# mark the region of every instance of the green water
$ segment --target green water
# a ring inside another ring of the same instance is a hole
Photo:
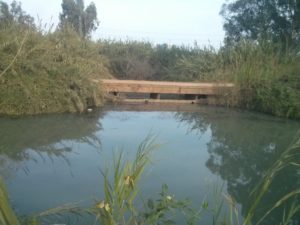
[[[171,194],[178,198],[190,198],[196,207],[200,207],[203,198],[212,203],[210,192],[214,186],[224,186],[224,192],[228,193],[237,201],[241,216],[245,215],[250,203],[249,195],[266,171],[292,141],[300,128],[300,122],[281,119],[254,113],[218,108],[190,106],[181,108],[159,108],[150,110],[127,106],[110,106],[101,111],[97,111],[90,114],[78,115],[49,115],[16,119],[0,118],[0,173],[5,179],[13,207],[19,214],[26,215],[71,202],[79,202],[84,206],[89,206],[97,198],[101,199],[103,195],[101,174],[100,169],[112,163],[112,152],[123,150],[129,159],[134,155],[138,145],[149,133],[157,134],[157,142],[162,144],[160,149],[154,152],[152,163],[147,169],[140,185],[142,194],[145,199],[157,196],[161,189],[161,185],[165,183],[169,185]],[[289,191],[300,187],[300,171],[294,168],[290,168],[279,175],[264,198],[253,220],[254,224],[279,198]],[[265,224],[278,224],[282,218],[282,211],[278,210],[266,219]],[[203,218],[203,224],[212,224],[208,213]]]

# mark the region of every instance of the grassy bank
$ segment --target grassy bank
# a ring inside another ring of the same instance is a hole
[[[16,115],[61,112],[82,112],[87,106],[102,106],[103,98],[100,87],[90,81],[91,77],[96,79],[112,77],[120,79],[187,81],[234,82],[236,87],[231,96],[227,97],[227,106],[236,107],[259,111],[277,116],[300,119],[300,56],[296,50],[285,49],[280,46],[270,43],[256,43],[243,41],[233,46],[222,47],[218,50],[211,47],[201,48],[196,45],[192,47],[183,46],[153,45],[151,43],[131,41],[123,42],[101,40],[97,42],[81,39],[72,30],[57,31],[53,33],[47,33],[34,29],[26,29],[16,25],[1,27],[0,66],[0,114]]]
[[[170,46],[166,44],[154,45],[148,42],[128,41],[123,42],[119,41],[98,40],[97,42],[80,38],[73,30],[58,30],[54,32],[46,32],[42,29],[35,27],[26,27],[17,23],[11,23],[0,27],[1,34],[0,39],[0,114],[15,115],[61,112],[81,112],[90,106],[100,106],[104,103],[101,87],[91,82],[91,78],[99,79],[113,77],[120,79],[183,81],[197,82],[201,81],[218,82],[234,82],[236,87],[232,94],[226,97],[226,105],[268,113],[276,116],[300,119],[300,56],[298,49],[288,49],[276,44],[265,42],[258,43],[247,41],[242,41],[232,46],[225,46],[217,50],[212,47],[201,48],[196,44],[192,46]]]
[[[11,24],[0,27],[0,59],[0,114],[17,115],[62,112],[73,112],[77,111],[82,112],[87,106],[101,106],[103,102],[103,98],[100,87],[89,80],[92,78],[106,78],[111,76],[109,72],[104,65],[106,61],[105,57],[101,56],[95,43],[87,40],[83,40],[71,30],[58,31],[53,33],[43,31],[36,28],[32,28],[24,27],[18,24]]]
[[[262,112],[282,117],[295,118],[300,118],[300,56],[296,49],[285,49],[281,46],[270,43],[261,43],[259,44],[245,41],[237,44],[236,46],[224,48],[219,51],[224,61],[223,70],[229,75],[228,80],[232,80],[237,86],[231,104],[239,107]]]

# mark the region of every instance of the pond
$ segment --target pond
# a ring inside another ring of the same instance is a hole
[[[93,204],[95,198],[99,199],[103,197],[101,169],[112,164],[113,152],[123,151],[126,157],[132,158],[139,144],[150,133],[156,135],[156,142],[162,145],[152,154],[152,162],[147,168],[140,184],[141,194],[144,199],[158,197],[162,184],[168,184],[170,193],[177,199],[190,198],[195,207],[200,207],[204,199],[212,203],[211,190],[215,187],[223,187],[224,191],[236,200],[241,216],[245,215],[249,207],[251,192],[268,169],[293,140],[300,128],[300,122],[276,118],[256,113],[220,108],[188,105],[164,107],[125,105],[121,106],[106,106],[104,109],[81,115],[71,114],[35,116],[16,119],[0,118],[0,173],[5,179],[12,205],[18,214],[26,215],[41,211],[67,203],[80,202],[80,205],[87,206]],[[299,170],[291,167],[278,175],[264,198],[253,220],[254,225],[272,205],[287,192],[300,187]],[[278,224],[283,217],[282,211],[278,210],[267,218],[264,224]],[[205,214],[201,224],[212,224],[210,216]]]

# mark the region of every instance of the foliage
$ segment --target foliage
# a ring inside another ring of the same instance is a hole
[[[34,18],[22,10],[21,3],[14,0],[10,5],[10,6],[6,3],[2,1],[0,1],[0,27],[6,26],[10,26],[12,23],[16,23],[21,26],[25,27],[29,27],[34,28],[35,26],[34,22]]]
[[[4,185],[4,182],[0,176],[0,224],[7,225],[18,225],[20,224],[13,210],[11,209],[8,198],[7,197],[8,195],[6,189]]]
[[[298,48],[293,48],[286,43],[286,38],[280,37],[281,31],[287,34],[294,43],[299,36],[297,30],[298,4],[293,1],[284,2],[278,1],[271,7],[273,0],[261,1],[252,0],[248,2],[238,1],[226,4],[223,8],[223,14],[227,19],[224,27],[231,23],[242,27],[232,27],[232,35],[227,29],[228,37],[232,41],[232,45],[226,45],[217,50],[210,46],[201,48],[196,44],[192,46],[177,46],[164,44],[154,45],[148,42],[99,40],[95,42],[80,39],[89,35],[92,30],[96,28],[96,9],[92,4],[85,9],[83,1],[64,0],[62,4],[63,11],[60,17],[60,29],[53,33],[40,30],[31,25],[24,26],[25,21],[31,21],[30,17],[23,11],[20,4],[13,2],[10,8],[7,4],[1,2],[1,10],[3,17],[1,29],[1,37],[0,55],[1,59],[0,68],[0,113],[9,114],[33,114],[44,112],[81,111],[89,105],[101,105],[100,89],[90,82],[91,78],[110,77],[110,74],[119,79],[225,82],[234,82],[237,86],[231,94],[225,93],[225,105],[260,111],[278,116],[293,118],[300,118],[299,82],[300,60]],[[268,30],[266,20],[261,19],[263,11],[269,19],[274,16],[274,26]],[[256,14],[257,18],[252,18],[254,10],[259,4],[263,4],[261,10]],[[242,25],[248,24],[252,25],[248,33],[244,33]],[[285,26],[289,24],[286,29],[293,29],[286,31],[278,25]],[[250,24],[259,24],[264,23],[258,27]],[[79,36],[71,30],[78,32]],[[268,32],[265,35],[262,30]],[[216,104],[224,104],[223,101]]]
[[[173,67],[166,67],[168,72],[168,76],[170,80],[191,81],[220,81],[224,80],[225,73],[221,73],[220,68],[220,64],[222,59],[218,53],[218,51],[211,46],[202,48],[199,48],[196,44],[193,48],[182,50],[180,48],[181,54],[176,54],[177,58],[175,62]]]
[[[130,79],[145,80],[149,80],[153,79],[155,69],[150,62],[150,58],[153,52],[152,45],[146,42],[128,41],[123,42],[119,41],[99,40],[98,44],[100,48],[100,53],[107,57],[109,62],[108,67],[110,71],[116,78],[121,79]]]
[[[245,220],[244,225],[251,225],[251,220],[258,205],[265,194],[269,189],[272,182],[279,173],[283,170],[290,166],[299,167],[300,165],[300,159],[299,155],[300,147],[300,134],[295,140],[282,154],[278,159],[266,173],[262,180],[253,191],[251,199],[253,199]],[[262,217],[258,223],[259,224],[266,218],[271,211],[280,206],[288,200],[300,194],[300,190],[299,188],[295,190],[288,193],[276,202],[276,204]],[[292,207],[289,212],[291,214],[287,218],[288,220],[292,217],[296,215],[296,213],[300,210],[299,206]]]
[[[186,58],[190,58],[194,55],[198,55],[198,49],[191,48],[183,46],[179,46],[163,44],[159,44],[154,47],[152,56],[150,60],[152,65],[157,68],[154,75],[154,79],[161,80],[184,80],[186,81],[191,80],[196,77],[187,73],[182,74],[180,70],[177,70],[182,59]]]
[[[243,40],[231,46],[225,46],[217,50],[211,47],[203,48],[199,48],[196,44],[192,47],[184,47],[161,45],[153,46],[149,43],[128,41],[127,42],[99,41],[100,49],[100,53],[104,55],[109,59],[108,64],[110,71],[116,78],[123,79],[157,80],[184,81],[233,82],[236,84],[235,90],[225,98],[228,106],[239,107],[263,112],[282,117],[296,118],[300,118],[300,101],[299,97],[300,79],[299,73],[300,69],[300,57],[296,48],[283,49],[282,45],[266,41],[258,43],[251,41],[247,41]]]
[[[103,103],[103,99],[100,85],[91,80],[103,77],[111,77],[105,65],[107,60],[101,55],[99,55],[97,45],[91,41],[81,39],[75,32],[68,28],[58,31],[52,33],[33,26],[23,26],[28,16],[22,9],[20,4],[13,2],[10,8],[5,3],[1,3],[2,5],[1,9],[7,11],[10,22],[0,27],[0,59],[0,114],[14,115],[59,112],[73,112],[77,111],[82,112],[86,107],[99,106]]]
[[[300,36],[300,2],[296,0],[289,1],[275,0],[250,0],[246,1],[242,0],[235,0],[235,1],[224,4],[221,13],[225,20],[224,27],[226,34],[226,40],[227,44],[233,44],[243,39],[260,40],[269,40],[286,45],[290,45],[299,44]]]
[[[58,32],[47,34],[43,34],[37,31],[20,29],[19,25],[15,25],[8,28],[1,29],[1,38],[0,55],[1,59],[0,66],[1,75],[0,80],[0,113],[13,115],[28,114],[33,114],[51,112],[66,112],[83,111],[86,107],[95,105],[98,106],[102,104],[102,97],[101,90],[99,85],[91,81],[92,78],[110,77],[109,73],[104,65],[106,60],[98,53],[97,48],[93,42],[81,40],[73,31]]]
[[[136,199],[139,193],[138,182],[144,170],[150,159],[150,153],[158,146],[154,143],[154,139],[149,135],[139,146],[135,157],[133,161],[124,161],[122,153],[115,157],[114,164],[113,181],[111,182],[109,171],[110,171],[109,167],[106,171],[102,172],[104,179],[104,187],[105,197],[103,201],[97,202],[94,213],[101,224],[115,225],[120,224],[142,224],[146,225],[159,224],[172,224],[176,223],[171,218],[171,212],[173,212],[176,216],[175,211],[184,213],[191,215],[189,219],[189,224],[193,223],[195,216],[187,201],[181,201],[177,200],[169,194],[168,188],[167,184],[162,186],[162,191],[159,198],[155,201],[150,198],[145,206],[145,211],[136,207],[137,203]]]
[[[201,49],[196,45],[192,47],[184,46],[179,46],[163,44],[153,45],[149,42],[127,41],[124,42],[118,41],[98,40],[98,44],[100,45],[100,53],[106,56],[109,60],[109,67],[110,71],[116,78],[123,79],[154,80],[183,81],[211,80],[216,79],[220,79],[220,74],[215,74],[220,58],[218,55],[216,50],[211,47]]]
[[[115,157],[114,163],[113,182],[110,182],[110,176],[108,168],[102,172],[104,180],[104,192],[105,196],[104,200],[97,203],[96,208],[96,214],[102,224],[115,225],[127,220],[133,222],[130,224],[134,224],[134,214],[135,210],[133,207],[133,203],[138,193],[137,183],[140,178],[143,171],[146,165],[150,160],[149,156],[150,152],[156,147],[153,144],[153,140],[149,139],[147,142],[147,138],[139,147],[133,162],[126,161],[124,163],[122,153]],[[125,218],[128,213],[129,219]]]
[[[278,116],[293,118],[300,118],[300,99],[296,96],[300,96],[300,78],[299,74],[300,68],[300,58],[296,50],[287,50],[282,53],[281,46],[266,42],[258,44],[250,41],[243,41],[232,47],[225,47],[220,51],[223,56],[225,63],[224,69],[229,71],[230,77],[236,84],[236,91],[233,96],[233,105],[248,109],[264,112]]]
[[[84,0],[63,0],[61,5],[62,7],[62,12],[60,15],[60,23],[59,27],[63,29],[67,27],[72,27],[82,38],[90,37],[92,31],[96,30],[98,26],[97,14],[97,10],[95,5],[93,2],[85,8],[84,4]]]

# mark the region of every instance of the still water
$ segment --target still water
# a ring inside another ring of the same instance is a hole
[[[292,142],[300,128],[300,122],[280,119],[256,113],[220,108],[191,106],[181,107],[154,108],[150,109],[124,105],[126,106],[108,106],[103,110],[83,115],[48,115],[15,119],[0,118],[0,174],[4,177],[14,209],[21,215],[26,215],[41,211],[67,203],[79,202],[83,206],[88,206],[94,203],[94,199],[101,199],[103,195],[102,186],[103,182],[100,170],[112,164],[113,152],[123,151],[129,159],[133,157],[140,142],[150,133],[156,135],[156,142],[161,144],[160,148],[153,153],[152,164],[148,166],[140,184],[141,194],[144,199],[158,197],[162,184],[168,184],[171,193],[176,199],[190,198],[195,207],[200,207],[203,200],[212,201],[210,193],[213,188],[223,186],[224,192],[229,194],[237,201],[241,216],[245,215],[250,203],[249,195],[266,171],[279,156],[284,149]],[[253,221],[254,224],[277,200],[290,190],[294,190],[300,186],[299,170],[290,168],[278,176],[264,198]],[[266,220],[265,224],[279,224],[282,219],[282,211],[277,211]],[[210,215],[203,215],[203,224],[211,224]]]

